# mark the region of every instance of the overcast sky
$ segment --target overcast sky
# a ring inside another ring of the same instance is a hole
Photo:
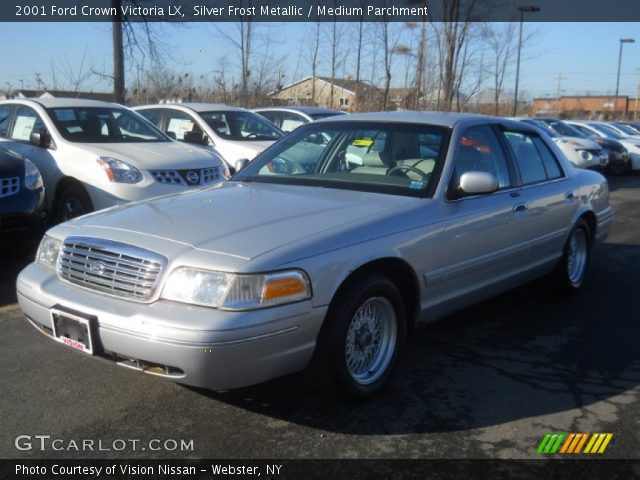
[[[624,45],[620,87],[620,94],[635,96],[640,78],[640,23],[541,23],[525,25],[525,29],[536,32],[533,41],[524,45],[520,89],[530,98],[534,96],[556,96],[559,75],[561,94],[614,94],[618,57],[619,39],[623,37],[635,38],[638,43]],[[86,56],[86,63],[110,73],[111,65],[111,31],[109,23],[2,23],[3,41],[0,47],[0,90],[21,88],[36,88],[36,73],[40,74],[44,84],[52,88],[52,72],[55,67],[59,79],[64,69],[79,71],[81,57]],[[180,25],[164,24],[158,26],[167,48],[167,66],[177,72],[188,73],[199,79],[201,75],[212,77],[212,72],[223,68],[228,72],[227,77],[238,76],[238,63],[230,47],[211,24],[192,23]],[[282,60],[278,65],[285,84],[310,74],[308,58],[308,45],[313,24],[290,23],[286,24],[261,24],[264,31],[274,40],[269,50]],[[85,84],[94,91],[107,91],[111,87],[106,81],[95,78]],[[347,48],[353,51],[352,41],[346,40],[357,28],[356,24],[342,24]],[[318,74],[328,76],[330,72],[329,53],[325,52]],[[405,77],[399,61],[392,84],[402,86]],[[342,71],[346,74],[352,74],[350,66],[355,62],[351,57]],[[505,89],[512,89],[514,78],[513,74],[505,81]],[[223,29],[234,29],[233,24],[218,24]],[[134,79],[130,73],[127,83]],[[372,55],[370,47],[366,56]]]

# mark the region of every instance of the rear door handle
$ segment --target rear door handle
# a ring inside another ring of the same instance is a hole
[[[522,212],[528,209],[528,207],[527,203],[521,203],[513,206],[513,211],[516,212]]]
[[[575,196],[574,192],[569,192],[565,193],[565,199],[569,200],[573,200],[575,197]]]

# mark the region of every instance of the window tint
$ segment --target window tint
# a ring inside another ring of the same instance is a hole
[[[541,156],[546,173],[548,179],[554,179],[561,178],[563,175],[562,171],[555,156],[546,144],[539,138],[534,138],[533,140],[538,152]]]
[[[0,108],[0,137],[6,137],[9,123],[9,118],[11,111],[12,105],[2,105]]]
[[[175,138],[178,140],[184,140],[185,132],[197,132],[201,134],[202,130],[191,116],[186,113],[179,111],[169,111],[167,115],[166,132],[175,134]]]
[[[507,161],[498,140],[490,126],[485,125],[470,128],[465,131],[457,147],[451,187],[455,189],[459,184],[462,174],[472,171],[479,171],[493,174],[498,180],[500,189],[511,187],[512,183]]]
[[[261,112],[256,112],[260,115],[271,122],[277,125],[278,125],[276,112],[272,111],[259,111]]]
[[[505,136],[511,148],[520,172],[523,185],[529,185],[560,177],[561,175],[558,165],[551,153],[540,139],[533,135],[520,132],[505,132]],[[546,170],[548,165],[549,171]]]
[[[44,123],[40,117],[32,108],[25,106],[20,106],[17,110],[15,120],[11,134],[11,139],[28,142],[32,132],[41,132],[44,128]]]
[[[158,110],[139,110],[141,111],[137,111],[137,112],[149,121],[159,128],[161,122],[162,112]]]

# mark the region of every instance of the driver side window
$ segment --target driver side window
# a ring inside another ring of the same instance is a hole
[[[477,171],[489,173],[497,177],[500,190],[510,188],[513,184],[507,161],[501,146],[491,126],[487,125],[469,127],[463,134],[457,146],[454,162],[454,168],[451,180],[450,189],[455,190],[459,185],[461,176],[466,172]]]

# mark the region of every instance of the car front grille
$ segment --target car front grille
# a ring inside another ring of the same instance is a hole
[[[20,181],[19,177],[12,177],[8,178],[0,178],[0,198],[9,196],[18,193],[20,186]]]
[[[217,166],[200,169],[166,170],[160,170],[150,171],[153,177],[158,183],[189,186],[202,186],[218,182],[222,180],[221,169]]]
[[[74,284],[111,295],[138,301],[145,301],[150,299],[153,295],[167,263],[166,257],[145,249],[122,243],[101,239],[85,237],[69,237],[65,240],[58,262],[58,276],[62,279]]]

